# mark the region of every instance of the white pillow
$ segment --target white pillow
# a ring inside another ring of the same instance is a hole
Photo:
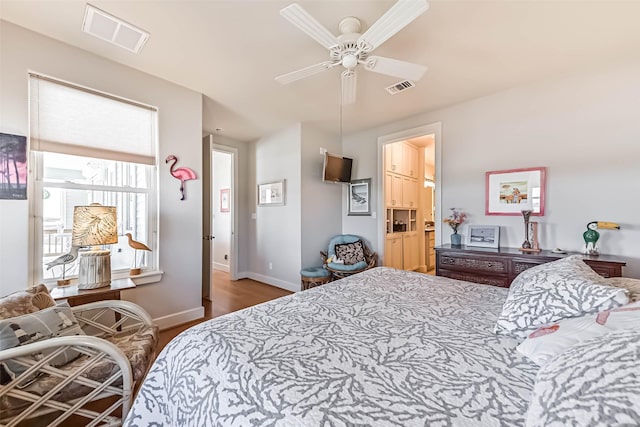
[[[543,327],[530,334],[526,340],[517,346],[517,350],[538,365],[545,365],[554,357],[562,353],[569,348],[581,342],[604,335],[615,330],[636,328],[640,331],[640,301],[615,309],[576,318],[564,319],[552,324]]]
[[[575,255],[552,262],[539,265],[526,270],[516,277],[511,285],[509,293],[493,332],[499,334],[510,335],[517,338],[525,338],[532,332],[542,326],[565,318],[578,317],[583,315],[616,308],[629,302],[626,290],[609,286],[608,280],[600,276],[582,261],[582,256]]]
[[[554,358],[537,372],[532,401],[528,409],[526,427],[573,426],[637,426],[640,419],[640,329],[625,329],[612,332],[576,345]]]
[[[607,280],[610,286],[621,288],[628,290],[630,293],[629,297],[631,301],[640,301],[640,279],[629,278],[619,277],[612,277]]]

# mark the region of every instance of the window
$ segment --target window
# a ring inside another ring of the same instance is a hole
[[[62,265],[47,269],[46,263],[71,250],[71,234],[74,206],[98,203],[116,207],[119,239],[118,244],[110,245],[112,270],[126,272],[133,267],[141,267],[146,271],[157,270],[157,169],[155,165],[157,111],[153,108],[66,83],[35,75],[30,75],[30,134],[33,182],[32,210],[34,245],[32,253],[34,281],[49,280],[62,276]],[[134,240],[145,242],[153,252],[138,252],[137,256],[128,244],[126,233],[131,233]],[[67,265],[66,277],[77,275],[77,262]]]

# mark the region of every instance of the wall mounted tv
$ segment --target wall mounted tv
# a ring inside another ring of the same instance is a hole
[[[326,182],[342,182],[347,183],[351,181],[352,163],[352,159],[333,154],[327,152],[325,155],[323,171],[323,180]]]

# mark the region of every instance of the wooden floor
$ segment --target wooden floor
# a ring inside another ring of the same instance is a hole
[[[249,279],[243,279],[236,281],[231,281],[228,273],[214,269],[212,276],[212,300],[203,300],[203,304],[205,311],[205,317],[202,319],[162,331],[160,334],[158,352],[172,339],[180,333],[188,328],[211,318],[217,317],[286,295],[292,292]]]

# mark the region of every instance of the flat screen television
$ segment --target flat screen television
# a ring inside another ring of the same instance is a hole
[[[352,159],[333,154],[327,152],[325,155],[323,171],[323,180],[327,182],[342,182],[347,183],[351,181]]]

